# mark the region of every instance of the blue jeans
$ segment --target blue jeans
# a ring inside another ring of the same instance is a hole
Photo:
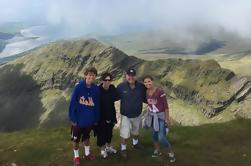
[[[153,130],[153,139],[154,143],[159,143],[163,146],[168,149],[171,149],[171,146],[166,136],[166,132],[165,121],[161,119],[159,119],[159,131],[157,132]]]

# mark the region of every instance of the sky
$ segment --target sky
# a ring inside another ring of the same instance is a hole
[[[19,21],[45,23],[52,26],[60,27],[65,30],[78,34],[98,33],[106,35],[135,31],[156,30],[160,29],[185,31],[191,27],[204,27],[209,29],[222,28],[227,31],[235,32],[244,37],[251,37],[251,0],[164,0],[0,0],[0,23],[5,22]]]

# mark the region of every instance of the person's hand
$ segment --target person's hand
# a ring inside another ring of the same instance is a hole
[[[73,82],[75,82],[75,86],[76,86],[80,83],[79,79],[77,79]]]
[[[168,124],[168,128],[172,127],[171,126],[171,120],[169,119],[167,123]]]
[[[71,122],[72,126],[77,126],[77,124],[73,122]]]
[[[170,129],[171,125],[171,121],[168,119],[169,120],[165,120],[166,127]]]

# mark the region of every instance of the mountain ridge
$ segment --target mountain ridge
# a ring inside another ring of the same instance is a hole
[[[67,112],[69,97],[75,81],[83,78],[83,69],[89,66],[93,66],[97,68],[100,74],[109,70],[115,77],[114,83],[117,84],[123,80],[125,70],[131,67],[136,69],[140,80],[144,74],[152,74],[156,79],[157,84],[163,86],[169,96],[175,99],[183,100],[199,106],[201,111],[209,118],[213,117],[220,113],[233,104],[238,109],[241,102],[246,101],[250,94],[250,79],[246,77],[238,78],[235,73],[227,69],[222,69],[218,63],[214,60],[191,60],[173,59],[150,61],[143,60],[132,56],[127,55],[118,49],[100,42],[94,39],[87,40],[76,40],[60,41],[52,43],[29,52],[25,55],[0,67],[0,81],[7,84],[0,89],[0,99],[3,99],[0,106],[6,109],[4,114],[3,119],[9,117],[8,111],[17,109],[14,106],[8,105],[12,98],[6,99],[6,95],[10,92],[6,88],[13,87],[6,82],[14,81],[13,86],[19,81],[14,78],[15,74],[21,78],[29,77],[31,87],[36,87],[35,90],[26,89],[31,92],[35,91],[39,93],[35,97],[38,103],[29,104],[28,98],[26,102],[28,108],[32,108],[28,112],[35,108],[37,111],[35,127],[42,127],[59,126],[63,124],[67,121]],[[249,117],[249,110],[246,114],[235,113],[239,116]],[[7,125],[0,119],[1,126],[12,126],[11,122]],[[13,90],[13,92],[21,101],[22,96]],[[12,73],[13,75],[12,80],[7,76]],[[14,130],[14,128],[9,128],[5,130]],[[22,112],[26,108],[21,108]],[[17,115],[21,114],[17,110]],[[240,110],[236,112],[244,112]]]

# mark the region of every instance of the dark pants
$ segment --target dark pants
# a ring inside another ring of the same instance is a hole
[[[84,141],[90,138],[90,133],[93,128],[93,126],[83,127],[83,128],[76,126],[71,126],[71,140],[77,143],[81,142],[80,141],[80,140]]]
[[[113,130],[114,124],[112,123],[100,122],[97,127],[97,144],[99,147],[103,146],[107,143],[111,143],[111,141],[113,134]]]

